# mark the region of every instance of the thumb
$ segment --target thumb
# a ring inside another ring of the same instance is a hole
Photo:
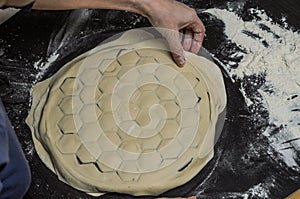
[[[181,44],[180,34],[183,34],[177,31],[169,29],[162,29],[164,30],[160,30],[161,34],[164,36],[168,43],[170,51],[174,60],[179,67],[183,67],[185,63],[185,57],[183,48]]]

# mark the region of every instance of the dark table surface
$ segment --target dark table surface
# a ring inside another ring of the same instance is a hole
[[[30,106],[30,89],[38,81],[48,78],[67,62],[84,52],[92,48],[105,39],[119,32],[129,29],[150,26],[146,19],[138,15],[121,11],[99,10],[79,10],[75,11],[22,11],[0,26],[0,95],[5,105],[15,130],[19,138],[31,167],[32,177],[32,184],[26,198],[93,198],[68,186],[58,180],[56,176],[41,162],[34,149],[30,131],[25,122]],[[264,192],[268,193],[268,198],[283,198],[300,187],[300,173],[286,166],[277,152],[271,147],[267,138],[261,134],[268,124],[268,111],[261,107],[258,102],[255,112],[248,110],[244,99],[238,88],[242,83],[254,92],[264,81],[264,76],[254,76],[248,77],[258,80],[259,84],[254,87],[246,82],[238,81],[233,82],[224,72],[225,81],[228,95],[228,101],[226,121],[221,137],[215,147],[215,155],[212,161],[193,179],[189,183],[163,194],[163,196],[186,196],[195,195],[199,198],[213,199],[244,198],[265,198]],[[215,0],[205,0],[201,1],[191,0],[183,2],[196,9],[207,28],[204,47],[222,61],[226,61],[231,53],[236,50],[236,46],[223,35],[224,24],[219,20],[201,12],[204,8],[232,8],[245,20],[251,20],[253,16],[249,12],[249,8],[263,9],[276,23],[281,24],[281,17],[286,15],[289,28],[300,30],[300,3],[295,0],[267,0],[263,1],[253,0],[219,1]],[[111,193],[99,198],[132,198],[132,196]],[[58,54],[57,58],[48,66],[51,56]],[[256,121],[255,114],[263,115],[260,119]],[[251,189],[257,185],[261,185],[259,189]],[[295,161],[300,161],[299,155]]]

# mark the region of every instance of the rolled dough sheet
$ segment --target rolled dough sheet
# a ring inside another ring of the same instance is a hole
[[[219,115],[226,107],[226,94],[221,72],[215,64],[202,57],[186,52],[187,63],[184,68],[177,67],[171,57],[164,41],[142,30],[132,30],[123,34],[120,38],[95,48],[69,62],[50,78],[37,84],[33,89],[33,101],[30,113],[26,121],[31,129],[36,150],[42,160],[58,177],[62,181],[79,190],[95,195],[110,192],[116,192],[134,195],[157,195],[188,182],[202,169],[213,156],[215,126]]]

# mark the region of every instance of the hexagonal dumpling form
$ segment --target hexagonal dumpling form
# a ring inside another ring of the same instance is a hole
[[[33,91],[33,103],[27,122],[31,129],[37,152],[47,166],[70,185],[88,193],[100,194],[100,190],[104,192],[110,191],[136,195],[156,195],[184,184],[196,175],[213,156],[213,151],[215,127],[218,116],[224,109],[226,104],[226,96],[222,76],[217,66],[204,58],[186,52],[187,62],[184,68],[178,68],[172,59],[164,43],[147,32],[140,30],[133,30],[125,33],[115,41],[95,48],[68,63],[51,78],[36,85]]]

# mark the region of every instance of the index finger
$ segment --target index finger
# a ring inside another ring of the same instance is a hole
[[[185,63],[185,57],[183,48],[181,44],[181,37],[179,31],[176,31],[172,29],[159,29],[160,33],[164,36],[168,43],[170,51],[174,60],[179,67],[183,67]]]

